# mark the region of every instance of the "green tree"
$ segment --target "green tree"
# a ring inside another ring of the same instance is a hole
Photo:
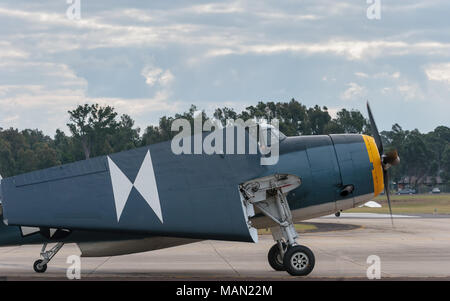
[[[325,131],[327,133],[352,133],[359,134],[363,133],[367,134],[370,133],[370,125],[367,119],[366,120],[359,110],[353,110],[349,111],[344,108],[336,114],[336,118],[332,119],[326,126]]]
[[[447,183],[450,183],[450,143],[447,143],[442,155],[442,176]]]
[[[73,137],[67,136],[64,132],[57,128],[54,138],[54,145],[59,157],[60,162],[64,164],[84,159],[84,155],[82,150],[80,146],[75,142]]]
[[[164,141],[167,141],[173,138],[177,133],[176,131],[172,132],[171,128],[173,120],[180,118],[187,119],[190,123],[192,132],[194,128],[194,118],[195,112],[199,111],[195,105],[191,105],[188,111],[182,113],[178,113],[173,117],[164,116],[160,118],[158,126],[151,125],[146,128],[143,135],[142,140],[142,145],[147,145]],[[204,111],[202,111],[202,120],[205,121],[208,117]]]
[[[10,176],[35,170],[49,167],[60,164],[56,151],[54,148],[53,140],[49,137],[44,135],[41,131],[28,129],[19,132],[17,129],[11,129],[5,130],[0,130],[0,161],[1,171],[4,176]]]
[[[59,165],[62,163],[59,159],[58,152],[53,148],[49,146],[49,144],[42,142],[38,143],[36,143],[33,147],[32,152],[33,154],[31,155],[34,161],[35,165],[32,169],[42,169],[54,166]]]
[[[0,128],[0,173],[4,176],[10,176],[34,170],[76,161],[91,157],[129,149],[142,145],[146,145],[169,140],[178,133],[171,131],[172,122],[177,118],[186,118],[193,126],[195,112],[200,110],[193,104],[187,111],[170,116],[162,116],[157,124],[146,127],[140,138],[140,129],[135,127],[133,119],[127,115],[118,116],[113,107],[86,104],[69,111],[70,121],[68,125],[71,136],[58,129],[53,139],[36,129],[26,129],[21,131],[12,128],[4,130]],[[277,118],[280,122],[280,130],[288,136],[337,133],[370,133],[367,121],[359,111],[343,109],[337,113],[336,118],[331,119],[327,107],[308,107],[292,98],[289,102],[260,102],[239,112],[227,107],[215,109],[214,117],[225,124],[226,119],[268,119]],[[415,176],[419,178],[429,175],[434,176],[439,175],[450,183],[450,129],[445,126],[440,126],[430,133],[423,134],[416,130],[411,131],[405,130],[395,123],[390,131],[383,131],[381,135],[386,150],[397,149],[401,158],[401,164],[389,170],[394,181],[406,176]],[[209,117],[202,110],[203,121]]]
[[[67,124],[73,136],[80,144],[83,150],[86,159],[91,157],[105,154],[112,150],[112,148],[108,140],[108,136],[114,133],[118,126],[116,119],[117,114],[112,106],[99,106],[99,104],[90,105],[86,104],[84,105],[80,105],[74,110],[68,112],[70,116],[70,123]]]
[[[265,119],[269,121],[273,118],[277,118],[279,121],[279,127],[281,132],[288,136],[293,136],[312,133],[309,123],[307,121],[307,107],[292,98],[290,102],[276,102],[278,103],[270,102],[266,103],[260,102],[255,106],[250,106],[236,116],[244,120],[246,120],[255,118],[256,120]]]
[[[140,138],[139,134],[140,132],[140,128],[134,128],[134,120],[128,115],[125,114],[120,117],[120,121],[116,129],[113,133],[110,138],[113,152],[117,152],[125,150],[133,149],[140,145]]]
[[[222,108],[217,108],[213,114],[214,118],[215,118],[221,121],[222,125],[226,126],[227,125],[227,121],[228,119],[235,120],[237,119],[238,115],[232,108],[224,107]]]
[[[14,157],[12,153],[13,151],[11,146],[9,142],[4,139],[0,136],[0,174],[4,177],[10,176],[14,175],[15,167],[15,161]]]
[[[433,131],[429,133],[424,136],[426,144],[427,144],[430,150],[430,173],[435,174],[433,175],[439,176],[447,167],[444,163],[443,159],[445,149],[449,145],[450,141],[450,128],[443,126],[439,126]]]
[[[328,109],[325,105],[322,109],[317,105],[307,110],[307,116],[305,130],[305,134],[316,135],[320,135],[325,134],[325,129],[328,123],[330,122],[331,118],[328,112]]]

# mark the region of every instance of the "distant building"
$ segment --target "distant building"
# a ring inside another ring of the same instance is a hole
[[[398,186],[397,189],[400,190],[406,188],[415,188],[419,191],[423,191],[424,192],[429,190],[433,187],[438,186],[444,188],[441,186],[445,186],[443,181],[441,177],[439,176],[424,176],[419,178],[415,176],[404,176],[397,182]]]

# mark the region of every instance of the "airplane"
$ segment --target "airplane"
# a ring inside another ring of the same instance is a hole
[[[0,226],[0,246],[43,244],[39,259],[34,262],[33,269],[38,273],[45,272],[50,261],[66,243],[77,243],[82,257],[113,256],[167,248],[209,239],[248,242],[258,242],[257,229],[270,228],[275,244],[270,248],[267,257],[270,266],[277,271],[285,271],[294,276],[307,276],[315,267],[315,256],[309,248],[298,243],[299,236],[294,223],[335,213],[364,204],[373,199],[385,189],[392,221],[392,213],[388,185],[388,169],[401,161],[396,151],[385,151],[368,102],[368,111],[373,137],[359,134],[336,134],[287,137],[280,132],[272,131],[279,141],[279,161],[273,165],[260,165],[261,153],[251,154],[175,155],[170,148],[170,141],[6,178],[0,180],[0,212],[3,222]],[[46,249],[49,243],[56,243],[52,248]]]

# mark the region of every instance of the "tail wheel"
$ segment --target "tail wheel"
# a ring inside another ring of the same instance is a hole
[[[283,257],[281,254],[278,244],[274,244],[270,249],[268,253],[268,261],[271,267],[276,271],[285,271],[285,268],[283,262]],[[283,242],[283,247],[285,250],[286,246]]]
[[[290,275],[297,276],[305,276],[309,274],[313,270],[315,263],[315,258],[313,253],[310,249],[306,247],[301,245],[289,247],[284,256],[283,263],[284,268]]]

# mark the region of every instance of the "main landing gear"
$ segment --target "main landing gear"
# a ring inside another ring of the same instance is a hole
[[[272,214],[272,219],[278,223],[278,226],[272,227],[271,231],[273,238],[276,242],[269,251],[268,256],[269,263],[274,270],[279,271],[285,271],[294,276],[306,276],[313,270],[315,263],[315,258],[313,252],[305,246],[297,244],[296,239],[298,238],[298,234],[292,221],[292,216],[285,195],[279,190],[277,190],[275,197],[276,208],[278,209],[278,214]]]
[[[247,202],[253,205],[257,208],[264,214],[273,220],[277,225],[271,228],[271,233],[276,244],[271,247],[268,254],[268,261],[271,267],[277,271],[286,271],[290,274],[296,276],[306,276],[313,270],[315,263],[315,258],[313,252],[305,246],[299,245],[296,241],[298,234],[293,223],[291,211],[286,198],[286,194],[301,184],[300,178],[292,175],[280,175],[276,175],[257,179],[246,183],[241,186],[241,190]]]
[[[280,250],[279,243],[273,245],[268,254],[268,260],[270,265],[274,270],[279,271],[286,271],[290,274],[294,276],[305,276],[309,274],[313,269],[315,264],[315,259],[314,255],[310,249],[305,246],[299,245],[295,245],[287,247],[287,249]]]
[[[39,259],[34,262],[33,267],[34,271],[38,273],[44,273],[47,269],[47,264],[57,253],[63,246],[65,244],[60,242],[61,243],[58,243],[49,250],[45,252],[46,246],[47,248],[47,243],[44,243],[43,247],[42,247],[40,255],[41,255],[42,259]]]

